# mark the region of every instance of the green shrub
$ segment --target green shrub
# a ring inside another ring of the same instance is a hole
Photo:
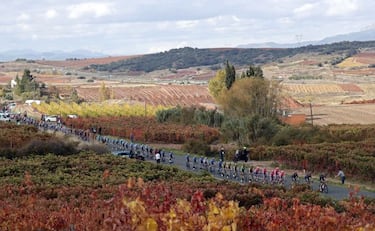
[[[80,151],[93,152],[97,154],[102,154],[109,153],[110,151],[106,145],[102,144],[82,144],[84,145],[80,145],[79,148]]]
[[[261,195],[257,194],[249,194],[249,193],[247,194],[235,195],[233,199],[239,202],[239,206],[242,207],[246,207],[244,208],[249,209],[251,206],[263,204],[263,198]]]
[[[54,138],[56,139],[44,140],[36,139],[32,140],[27,144],[23,147],[18,150],[18,156],[23,156],[31,154],[40,155],[45,155],[49,153],[52,153],[58,155],[71,155],[76,154],[78,153],[77,144],[76,142],[68,141],[66,141],[61,138]]]
[[[202,155],[211,156],[214,154],[211,150],[210,145],[205,142],[204,140],[191,139],[184,143],[183,148],[184,151],[189,153]]]
[[[17,150],[12,148],[0,148],[0,157],[4,157],[8,159],[12,159],[16,157],[17,155]]]

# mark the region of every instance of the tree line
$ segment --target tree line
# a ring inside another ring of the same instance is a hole
[[[211,66],[215,69],[217,65],[225,63],[229,59],[234,65],[247,65],[248,63],[261,64],[276,61],[282,58],[295,55],[301,53],[309,53],[314,52],[320,54],[335,54],[347,57],[356,54],[359,48],[375,47],[375,41],[368,41],[366,42],[343,42],[321,45],[312,45],[296,48],[274,49],[250,48],[207,49],[200,49],[188,47],[178,49],[174,49],[164,52],[144,55],[137,57],[101,65],[93,64],[86,69],[94,69],[98,71],[123,72],[134,71],[151,72],[156,70],[171,69],[180,69],[199,66]]]

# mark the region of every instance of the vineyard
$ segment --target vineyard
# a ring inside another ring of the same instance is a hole
[[[62,61],[55,61],[41,60],[37,60],[38,64],[54,66],[59,67],[80,68],[86,67],[92,64],[107,64],[109,63],[136,57],[138,56],[115,56],[113,57],[96,58],[80,59],[74,59]]]
[[[213,99],[210,95],[206,86],[194,85],[159,85],[149,86],[126,86],[122,87],[114,86],[110,87],[111,95],[112,93],[114,99],[119,99],[132,102],[133,101],[144,103],[155,106],[159,105],[170,106],[189,106],[203,104],[209,104],[213,103]],[[100,97],[99,93],[98,88],[86,87],[77,88],[78,95],[88,101],[97,101]]]
[[[369,64],[375,64],[375,52],[362,52],[364,53],[360,53],[356,55],[355,56],[360,63]]]
[[[185,173],[173,168],[107,155],[85,154],[63,157],[50,155],[12,160],[0,159],[0,230],[7,230],[152,230],[292,230],[373,230],[375,222],[373,214],[375,207],[374,202],[355,197],[355,188],[348,200],[338,202],[322,198],[316,193],[302,188],[289,192],[282,188],[251,185],[242,185],[226,182],[219,182],[207,176]]]
[[[373,52],[362,52],[346,59],[338,65],[338,66],[342,68],[353,67],[366,67],[371,64],[375,64],[375,53]]]
[[[52,136],[46,133],[41,133],[34,127],[15,126],[14,124],[10,124],[1,122],[0,125],[0,151],[3,149],[7,150],[15,148],[19,148],[26,144],[29,140],[35,139],[46,140],[51,139]]]
[[[322,197],[303,185],[290,190],[280,187],[252,184],[243,185],[226,181],[218,181],[206,173],[198,174],[182,171],[172,166],[157,165],[153,163],[126,158],[122,158],[109,154],[95,154],[91,152],[82,152],[78,154],[65,155],[25,153],[20,157],[8,157],[4,154],[0,161],[0,230],[170,230],[328,230],[373,230],[375,222],[373,214],[375,210],[375,201],[370,198],[359,198],[355,195],[358,189],[352,188],[350,197],[346,200],[338,201]],[[374,143],[367,141],[357,143],[302,145],[297,145],[282,147],[260,147],[251,151],[251,159],[273,159],[297,169],[304,165],[319,172],[322,168],[332,174],[339,166],[344,167],[348,177],[371,181],[374,177]],[[94,126],[103,126],[103,132],[124,132],[131,125],[130,129],[140,140],[146,133],[138,133],[146,123],[156,133],[149,137],[170,139],[178,137],[159,133],[161,131],[172,131],[184,138],[194,134],[203,139],[210,139],[215,133],[205,133],[198,125],[192,130],[187,130],[184,126],[172,128],[170,124],[164,124],[162,128],[156,126],[154,120],[135,117],[101,117],[97,118],[80,118],[63,121],[68,126],[87,128]],[[22,147],[30,138],[51,139],[52,135],[45,135],[33,127],[2,123],[1,130],[2,146],[9,146],[12,141],[14,147]],[[344,136],[351,140],[371,137],[374,128],[363,129],[341,128],[336,127],[331,130],[338,137]]]
[[[174,167],[110,155],[107,148],[99,154],[93,149],[81,147],[100,144],[86,144],[66,136],[56,137],[51,133],[46,134],[31,126],[0,123],[0,230],[130,230],[144,231],[169,230],[204,231],[285,230],[369,231],[375,230],[375,199],[357,197],[358,188],[352,187],[348,199],[337,201],[311,190],[304,184],[288,189],[281,186],[251,184],[239,184],[225,180],[219,181],[207,173],[192,173]],[[92,69],[86,72],[84,68],[91,64],[106,64],[131,57],[109,57],[101,59],[23,62],[3,63],[0,74],[0,83],[5,85],[26,67],[35,72],[36,80],[46,83],[50,87],[55,86],[59,93],[69,95],[73,89],[86,101],[82,104],[58,102],[31,105],[38,113],[62,116],[62,124],[68,128],[95,131],[102,131],[100,135],[111,136],[127,139],[131,137],[138,143],[154,144],[163,149],[168,145],[180,146],[199,141],[218,149],[223,138],[219,128],[202,125],[166,122],[158,122],[155,118],[156,111],[178,106],[197,106],[216,107],[206,85],[198,85],[210,79],[217,72],[208,67],[160,70],[148,73],[142,71],[114,72],[97,72]],[[305,169],[316,175],[326,173],[330,178],[337,174],[339,168],[343,169],[350,183],[358,182],[373,186],[375,182],[375,127],[367,124],[375,124],[375,97],[373,79],[375,68],[368,67],[375,61],[375,54],[367,51],[346,59],[338,65],[331,65],[331,61],[337,58],[332,55],[301,54],[265,66],[265,76],[282,81],[284,104],[295,112],[307,115],[307,122],[317,126],[331,124],[366,124],[357,126],[342,125],[314,136],[315,143],[301,132],[294,136],[292,128],[279,136],[288,140],[290,145],[280,146],[249,146],[251,161],[268,161],[283,168],[289,168],[298,171]],[[102,103],[98,102],[101,97],[100,83],[104,83],[109,90],[112,99]],[[18,112],[32,112],[23,99],[16,103]],[[233,157],[237,144],[232,143],[225,146],[227,158]],[[78,115],[78,118],[66,118],[70,114]],[[65,152],[72,147],[78,147],[72,152]],[[311,108],[303,105],[309,102],[313,103]],[[51,152],[65,149],[63,154]],[[67,139],[67,146],[59,145]]]
[[[364,63],[363,63],[358,60],[358,59],[354,57],[350,57],[346,59],[342,62],[337,65],[338,66],[341,68],[345,68],[358,67],[366,67],[369,65]]]
[[[220,135],[218,128],[212,128],[205,125],[184,125],[169,123],[158,123],[155,118],[148,117],[137,117],[133,116],[131,117],[109,117],[87,118],[69,119],[63,120],[66,126],[78,129],[89,129],[93,127],[102,127],[102,135],[109,135],[118,137],[129,138],[132,134],[137,142],[176,143],[184,143],[191,139],[198,139],[210,143],[219,139]]]
[[[353,84],[288,84],[284,86],[287,91],[297,95],[306,95],[311,94],[315,95],[322,94],[342,94],[348,92],[363,92],[359,87]]]
[[[56,115],[60,115],[64,117],[68,115],[73,114],[77,115],[80,117],[91,117],[114,116],[144,116],[149,117],[154,116],[157,111],[160,110],[166,109],[166,107],[160,106],[156,106],[141,104],[134,104],[112,103],[108,102],[100,103],[83,103],[79,104],[75,103],[65,103],[61,101],[60,102],[43,103],[39,105],[35,104],[32,105],[36,110],[43,114]]]
[[[367,141],[365,142],[352,142],[332,144],[315,144],[293,145],[282,147],[260,147],[254,149],[251,155],[251,159],[257,159],[262,160],[266,159],[273,160],[277,160],[292,169],[307,169],[318,174],[323,172],[333,177],[337,172],[339,168],[345,169],[346,175],[350,178],[356,178],[357,180],[375,183],[375,142]]]
[[[366,104],[349,104],[326,106],[312,106],[313,118],[313,124],[316,125],[342,124],[375,124],[375,105],[370,101]],[[308,115],[308,122],[311,123],[311,119],[309,116],[311,112],[309,107],[304,107],[302,108],[295,109],[295,113],[300,113]]]

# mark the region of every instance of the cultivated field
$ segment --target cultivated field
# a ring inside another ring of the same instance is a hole
[[[111,95],[113,96],[113,99],[120,100],[127,102],[135,102],[133,101],[144,103],[151,105],[175,106],[178,105],[182,106],[203,105],[208,105],[213,104],[213,99],[208,91],[207,86],[193,85],[131,85],[120,84],[116,85],[110,86]],[[77,88],[78,95],[89,101],[94,101],[101,97],[99,95],[98,87],[86,86]]]
[[[90,71],[83,68],[93,64],[103,64],[128,58],[132,56],[123,56],[121,57],[109,57],[97,59],[85,59],[81,60],[17,62],[2,63],[0,67],[0,85],[6,85],[17,76],[21,76],[24,69],[30,69],[37,80],[46,83],[48,87],[55,86],[59,89],[60,93],[69,95],[73,88],[77,90],[78,95],[88,101],[97,101],[100,97],[99,89],[103,82],[110,90],[112,99],[118,102],[136,102],[154,105],[174,106],[179,105],[183,106],[202,105],[214,108],[214,102],[207,89],[207,82],[217,73],[208,67],[197,67],[175,70],[161,70],[148,73],[135,72],[119,73],[111,73]],[[273,79],[281,83],[283,97],[291,99],[289,107],[293,113],[303,113],[310,114],[309,109],[301,106],[312,104],[317,113],[316,124],[340,123],[374,123],[371,112],[373,105],[369,104],[358,106],[347,103],[371,102],[375,97],[375,68],[370,67],[375,61],[375,51],[367,50],[352,57],[337,65],[330,64],[339,57],[331,55],[309,54],[300,54],[262,66],[266,78]],[[239,76],[247,67],[236,67],[236,71]],[[362,113],[360,121],[356,121],[358,113]]]
[[[342,124],[375,124],[375,104],[346,104],[342,105],[318,106],[312,106],[312,121],[311,118],[310,107],[306,106],[295,110],[294,113],[301,113],[307,115],[307,122],[311,123],[311,120],[314,125]]]

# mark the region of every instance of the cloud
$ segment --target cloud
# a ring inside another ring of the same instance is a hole
[[[18,26],[17,27],[21,30],[27,32],[31,31],[32,29],[30,25],[25,23],[20,23],[16,25]]]
[[[283,18],[278,18],[277,21],[279,24],[284,25],[290,25],[294,23],[294,21],[289,17],[281,17]]]
[[[58,15],[57,11],[53,9],[50,9],[46,11],[45,16],[47,19],[51,19],[56,17]]]
[[[357,0],[326,0],[326,3],[328,6],[326,13],[329,16],[336,16],[345,15],[352,12],[356,11],[359,8]]]
[[[295,35],[303,35],[303,40],[315,40],[334,35],[357,31],[366,26],[374,23],[373,10],[375,6],[375,0],[263,0],[258,2],[242,0],[223,1],[219,3],[214,0],[139,0],[135,1],[113,0],[67,0],[61,1],[43,0],[33,1],[32,5],[29,0],[7,1],[6,7],[0,8],[0,29],[1,33],[0,40],[3,49],[27,47],[34,49],[79,49],[85,47],[98,50],[117,53],[130,54],[167,50],[182,46],[203,47],[211,47],[234,46],[241,44],[273,41],[278,42],[295,42]]]
[[[21,13],[17,18],[18,21],[26,21],[30,19],[30,16],[26,13]]]
[[[293,11],[296,17],[307,17],[313,14],[317,7],[317,4],[315,3],[307,3],[303,5],[294,9]]]
[[[196,20],[186,20],[182,21],[177,21],[176,23],[176,27],[179,29],[190,29],[195,27],[198,23],[198,21]]]
[[[92,2],[88,2],[86,3],[82,3],[68,6],[67,9],[69,13],[68,17],[72,19],[75,19],[80,18],[86,16],[90,16],[92,15],[97,18],[109,15],[114,11],[111,4],[107,3]]]

